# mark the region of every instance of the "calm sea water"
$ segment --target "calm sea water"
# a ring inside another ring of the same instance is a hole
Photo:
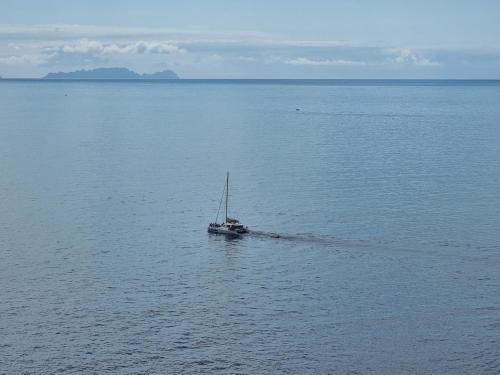
[[[67,82],[1,81],[0,86],[0,374],[173,374],[177,373],[310,374],[496,374],[500,373],[500,82],[375,81],[230,82]],[[256,232],[238,240],[206,234],[207,223],[214,221],[227,170],[231,172],[231,212]],[[270,232],[281,233],[281,239],[271,238]]]

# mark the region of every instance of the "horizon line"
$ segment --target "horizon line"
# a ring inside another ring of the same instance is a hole
[[[174,82],[183,81],[267,81],[500,81],[500,78],[179,78],[166,79],[158,78],[55,78],[33,77],[4,77],[0,76],[0,80],[15,80],[38,81],[129,81],[133,82],[148,81],[170,81]]]

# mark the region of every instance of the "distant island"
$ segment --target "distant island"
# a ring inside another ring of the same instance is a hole
[[[54,80],[74,79],[83,80],[87,79],[92,80],[164,80],[179,79],[179,76],[174,71],[166,70],[150,74],[140,74],[126,68],[96,68],[98,69],[86,70],[81,70],[70,72],[65,72],[49,73],[41,79]]]

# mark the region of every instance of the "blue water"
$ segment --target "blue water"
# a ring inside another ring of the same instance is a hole
[[[499,374],[500,366],[500,85],[498,81],[214,81],[145,82],[55,82],[3,80],[0,85],[0,374],[201,374]],[[227,170],[231,172],[230,215],[238,217],[255,232],[234,240],[206,234],[207,223],[214,221]]]

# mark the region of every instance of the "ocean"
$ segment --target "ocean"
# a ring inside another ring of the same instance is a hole
[[[0,89],[0,374],[454,374],[499,374],[500,365],[500,81],[186,80],[162,82],[1,80]],[[215,219],[228,170],[230,174],[229,214],[249,226],[252,232],[240,239],[207,234],[207,225]]]

